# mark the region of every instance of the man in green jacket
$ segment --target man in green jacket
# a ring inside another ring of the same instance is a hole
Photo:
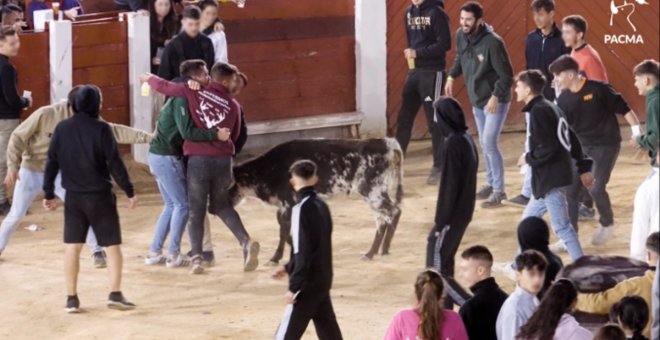
[[[149,253],[145,258],[145,265],[165,264],[170,268],[187,266],[191,263],[186,256],[181,253],[180,245],[184,230],[187,223],[189,210],[186,183],[185,163],[183,156],[183,146],[184,140],[203,142],[229,139],[229,133],[224,129],[220,130],[212,129],[208,130],[196,128],[190,116],[186,99],[179,97],[173,97],[168,100],[160,112],[157,123],[156,133],[149,150],[148,161],[151,173],[155,176],[165,206],[158,220]],[[180,74],[186,78],[202,84],[208,82],[209,74],[205,62],[201,60],[189,60],[180,65]],[[170,233],[169,257],[163,256],[162,251],[166,237]],[[210,236],[205,233],[205,252],[213,251],[206,246]],[[211,253],[204,259],[209,262],[213,261]]]
[[[658,166],[656,158],[660,132],[660,69],[658,61],[650,59],[643,61],[635,67],[633,71],[635,82],[635,86],[638,90],[639,94],[646,97],[646,130],[645,134],[632,137],[633,142],[636,147],[647,150],[652,164]]]
[[[460,18],[460,27],[456,34],[457,46],[457,51],[455,60],[448,77],[445,91],[448,96],[453,96],[453,89],[454,79],[463,74],[467,88],[474,115],[485,160],[487,184],[480,189],[477,194],[477,199],[487,199],[482,204],[482,208],[490,208],[500,206],[506,197],[504,190],[504,167],[502,153],[499,148],[499,137],[502,130],[511,101],[511,87],[513,83],[513,69],[503,39],[494,32],[491,26],[482,21],[483,9],[479,2],[471,1],[466,3],[461,7]]]

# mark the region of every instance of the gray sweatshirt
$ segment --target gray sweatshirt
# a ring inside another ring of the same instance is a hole
[[[517,285],[515,291],[509,296],[500,309],[496,323],[496,331],[498,340],[516,340],[516,336],[521,328],[533,314],[539,304],[539,300],[535,295],[528,292]]]

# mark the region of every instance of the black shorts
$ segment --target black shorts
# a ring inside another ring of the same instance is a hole
[[[81,243],[85,243],[87,234],[90,227],[92,228],[96,236],[99,246],[106,247],[121,244],[121,235],[119,219],[116,203],[116,197],[113,192],[80,193],[67,191],[65,196],[64,211],[64,243],[72,244]]]

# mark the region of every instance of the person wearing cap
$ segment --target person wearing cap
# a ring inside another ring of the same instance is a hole
[[[121,158],[110,126],[99,118],[101,103],[101,92],[95,85],[85,85],[77,92],[73,105],[74,116],[62,122],[55,128],[49,147],[43,186],[44,194],[43,207],[51,212],[57,208],[55,197],[55,180],[59,171],[63,188],[67,191],[64,212],[65,280],[67,293],[66,312],[71,313],[79,312],[80,303],[77,294],[77,282],[80,252],[90,226],[96,235],[99,245],[105,247],[108,258],[110,293],[107,304],[110,309],[127,310],[134,309],[135,305],[125,299],[120,289],[123,259],[120,247],[121,241],[121,232],[115,196],[112,191],[111,176],[129,198],[128,205],[129,210],[135,208],[137,201],[132,184],[125,166]]]

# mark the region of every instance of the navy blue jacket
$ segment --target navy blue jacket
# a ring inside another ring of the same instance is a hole
[[[555,92],[551,85],[554,76],[549,72],[549,65],[560,56],[571,52],[571,49],[565,46],[561,36],[561,32],[557,26],[553,24],[553,29],[546,37],[541,30],[537,29],[529,33],[526,42],[526,70],[537,69],[542,71],[548,81],[544,93],[544,97],[552,102],[555,98]]]
[[[404,20],[408,45],[408,47],[416,51],[415,68],[430,71],[444,71],[446,64],[446,53],[451,47],[451,32],[449,26],[449,19],[443,8],[443,3],[436,0],[426,0],[418,7],[413,5],[408,8]]]

